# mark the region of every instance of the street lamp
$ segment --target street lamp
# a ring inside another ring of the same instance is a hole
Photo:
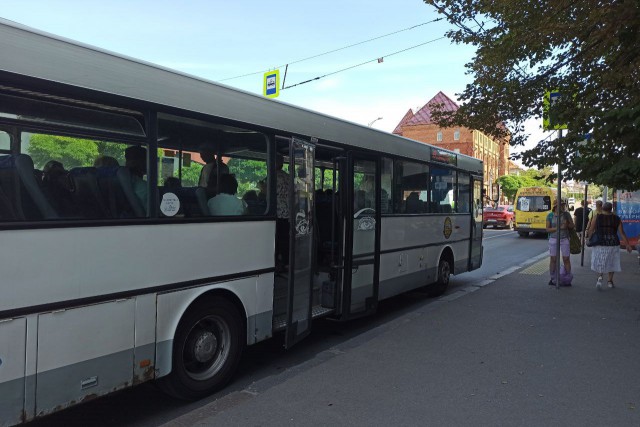
[[[370,122],[369,122],[367,126],[370,127],[377,121],[380,120],[384,119],[381,117],[379,117],[375,119]]]

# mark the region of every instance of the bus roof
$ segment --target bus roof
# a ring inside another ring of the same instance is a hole
[[[266,98],[204,79],[50,34],[0,18],[0,71],[93,90],[143,101],[205,114],[337,143],[345,143],[358,147],[388,153],[400,153],[405,157],[426,161],[431,160],[432,146],[419,142],[278,101]],[[482,175],[482,161],[472,157],[438,148],[456,155],[458,167]]]

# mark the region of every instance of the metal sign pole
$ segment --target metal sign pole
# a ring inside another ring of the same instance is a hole
[[[556,221],[556,273],[555,277],[556,285],[556,289],[559,289],[560,285],[560,271],[561,259],[560,244],[561,206],[561,193],[562,163],[559,161],[558,166],[557,177],[557,188],[556,211],[557,216]],[[561,139],[563,135],[562,129],[559,129],[559,134],[558,138]]]
[[[588,185],[589,184],[585,183],[584,196],[584,202],[585,206],[583,207],[582,224],[582,230],[581,237],[582,235],[581,244],[581,266],[584,266],[584,261],[585,243],[586,237],[585,239],[587,221],[587,217],[588,203],[587,199],[588,193]]]

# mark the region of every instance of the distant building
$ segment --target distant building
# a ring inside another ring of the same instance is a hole
[[[509,164],[508,174],[511,175],[519,175],[526,170],[520,166],[516,163],[510,160],[508,164]]]
[[[491,184],[499,177],[509,174],[509,139],[497,141],[479,131],[463,127],[447,128],[442,128],[432,120],[432,112],[435,106],[441,104],[444,111],[456,111],[459,107],[456,103],[440,91],[420,109],[415,113],[410,109],[396,127],[392,133],[418,141],[427,143],[483,160],[484,164],[484,183],[486,194],[491,196]]]

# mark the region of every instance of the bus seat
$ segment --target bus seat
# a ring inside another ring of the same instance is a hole
[[[31,157],[25,154],[0,156],[0,185],[8,199],[12,201],[15,212],[18,219],[28,220],[49,219],[57,219],[59,216],[41,191],[40,184],[37,182],[34,171],[34,166]]]
[[[18,219],[17,215],[13,206],[12,202],[0,186],[0,220],[14,220]]]
[[[92,167],[78,167],[70,169],[69,175],[73,188],[73,199],[78,210],[78,214],[84,218],[96,219],[112,217],[105,203],[99,188],[96,168]]]
[[[452,208],[450,204],[443,204],[439,206],[441,207],[440,208],[442,213],[452,213]]]
[[[118,166],[116,167],[101,167],[97,168],[97,174],[98,184],[105,203],[114,218],[139,217],[145,217],[145,209],[133,190],[131,175],[129,169],[125,167]]]
[[[416,192],[411,192],[406,199],[406,213],[422,213],[422,202],[419,198],[419,194]]]

